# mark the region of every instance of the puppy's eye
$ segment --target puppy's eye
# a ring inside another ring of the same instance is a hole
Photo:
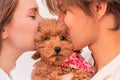
[[[50,36],[49,38],[48,36],[43,39],[45,40],[50,40]]]
[[[65,37],[63,36],[62,35],[60,39],[61,41],[65,40]]]

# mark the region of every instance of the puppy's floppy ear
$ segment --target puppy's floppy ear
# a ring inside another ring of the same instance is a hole
[[[40,54],[41,53],[37,52],[33,54],[31,58],[35,60],[39,59],[40,58]]]

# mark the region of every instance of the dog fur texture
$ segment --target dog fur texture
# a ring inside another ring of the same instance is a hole
[[[62,64],[70,57],[72,52],[72,48],[73,46],[69,35],[65,26],[64,25],[60,25],[55,19],[46,19],[42,22],[41,22],[39,27],[35,36],[35,42],[37,50],[37,52],[31,57],[35,60],[39,59],[40,57],[40,60],[39,60],[35,63],[34,68],[32,72],[32,80],[62,80],[61,77],[61,76],[72,72],[73,76],[72,80],[90,80],[90,78],[92,75],[93,74],[84,70],[78,69],[62,66],[60,65]]]

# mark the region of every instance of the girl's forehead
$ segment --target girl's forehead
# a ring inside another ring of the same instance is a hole
[[[18,9],[20,10],[18,11],[26,11],[24,12],[28,11],[26,12],[33,10],[37,11],[38,10],[38,6],[36,1],[34,0],[19,0],[19,2],[17,8]],[[27,5],[26,6],[26,4],[27,4]]]

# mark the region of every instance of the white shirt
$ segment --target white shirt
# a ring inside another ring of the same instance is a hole
[[[7,74],[0,68],[0,80],[11,80]]]
[[[13,80],[12,77],[10,78],[7,73],[3,72],[5,71],[0,68],[0,80]]]
[[[104,67],[94,75],[91,79],[92,80],[120,80],[120,55],[119,55],[114,59],[113,59],[109,64]]]

